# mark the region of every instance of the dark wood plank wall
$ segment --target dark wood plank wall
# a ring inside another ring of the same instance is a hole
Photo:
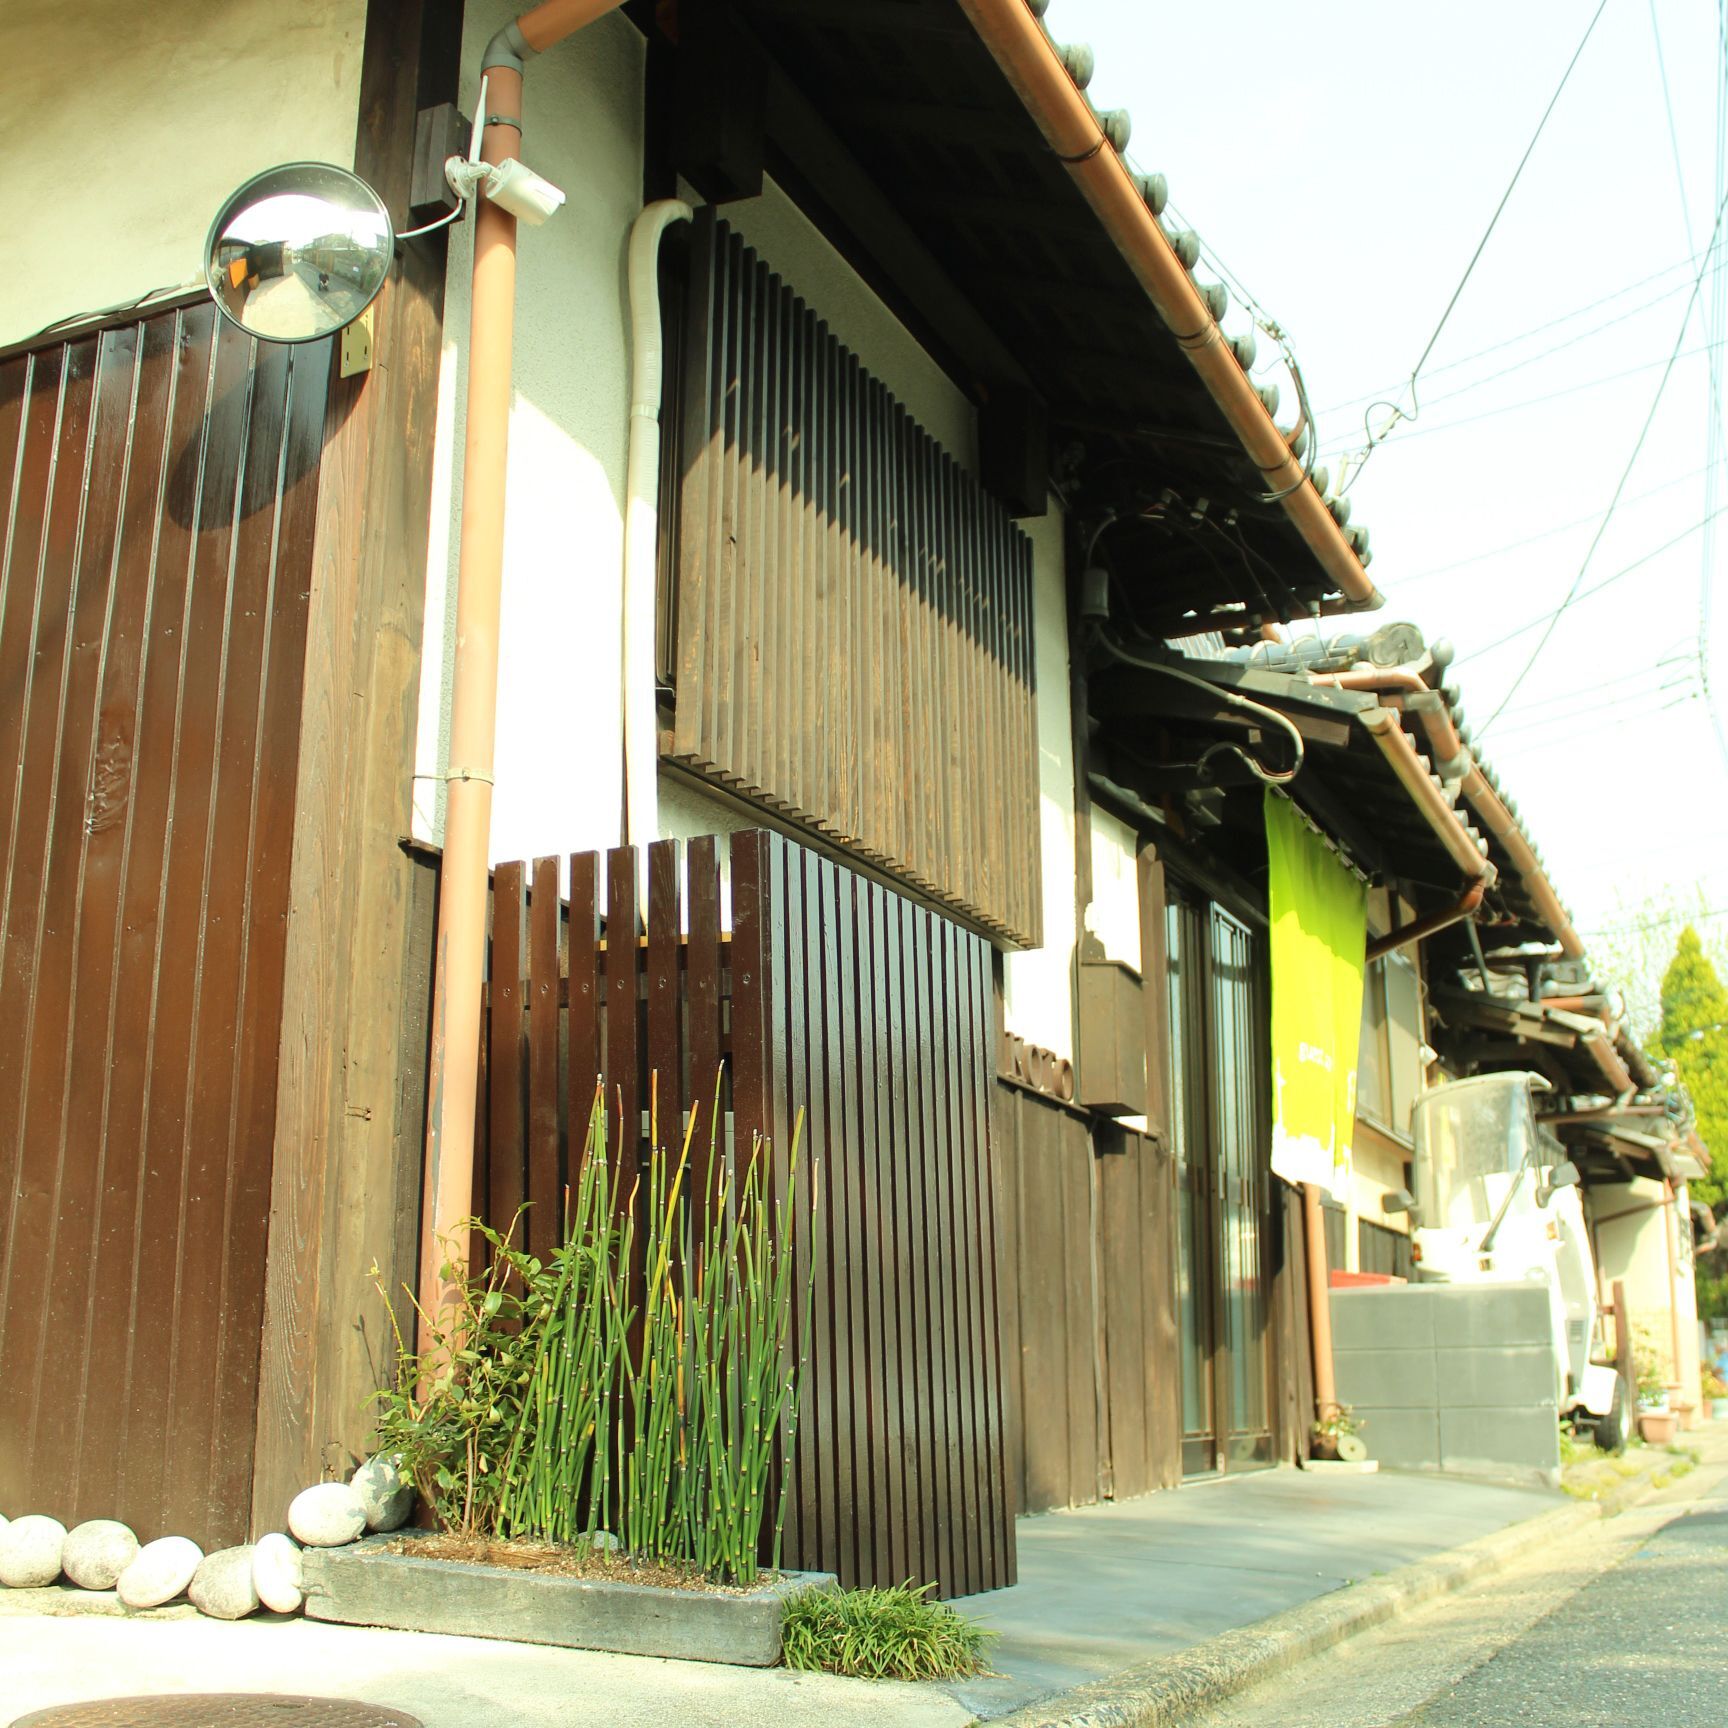
[[[678,477],[678,505],[664,537],[675,598],[664,657],[678,685],[671,756],[750,800],[851,850],[966,919],[1017,945],[1042,940],[1030,543],[1002,510],[829,331],[815,312],[708,209],[694,223],[685,322],[670,351],[681,356],[681,412],[667,415],[667,474]]]
[[[1094,1136],[1084,1115],[1008,1082],[997,1084],[995,1142],[1002,1219],[1002,1309],[1011,1469],[1017,1483],[1017,1509],[1028,1513],[1173,1487],[1180,1474],[1180,1403],[1175,1340],[1163,1337],[1162,1319],[1174,1304],[1173,1165],[1154,1140],[1107,1125]]]
[[[1097,1371],[1099,1316],[1093,1266],[1096,1173],[1087,1122],[1078,1112],[1044,1101],[1019,1087],[997,1084],[995,1141],[1002,1206],[1004,1335],[1013,1345],[1008,1397],[1018,1481],[1017,1511],[1030,1512],[1094,1501],[1100,1497],[1101,1445]]]
[[[1101,1304],[1103,1308],[1109,1481],[1115,1497],[1128,1497],[1175,1485],[1180,1477],[1181,1411],[1174,1315],[1176,1278],[1175,1206],[1176,1162],[1156,1140],[1124,1130],[1105,1130],[1099,1162]]]
[[[494,875],[488,1016],[475,1208],[502,1228],[527,1201],[526,1240],[539,1253],[553,1242],[598,1078],[613,1122],[638,1126],[652,1097],[663,1144],[676,1137],[685,1109],[711,1109],[718,1071],[736,1147],[765,1132],[785,1158],[801,1114],[804,1147],[819,1164],[811,1344],[786,1531],[787,1563],[837,1571],[846,1583],[933,1582],[945,1596],[998,1587],[1015,1578],[996,1290],[996,1213],[988,1145],[990,956],[983,938],[777,835],[749,831],[731,838],[731,932],[723,932],[720,860],[713,838],[649,847],[644,907],[634,849],[568,859],[569,905],[560,903],[557,859],[499,866]],[[616,1153],[625,1169],[641,1161],[646,1137],[628,1130]]]
[[[242,1538],[247,1526],[303,664],[331,344],[255,346],[201,302],[8,359],[0,368],[0,758],[17,777],[0,821],[0,1500],[62,1518],[121,1517],[146,1538],[173,1530],[210,1545]]]

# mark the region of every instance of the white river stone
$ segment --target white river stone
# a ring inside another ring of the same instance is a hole
[[[188,1587],[188,1598],[200,1612],[210,1617],[225,1620],[238,1620],[256,1611],[261,1602],[253,1581],[253,1547],[249,1544],[224,1549],[210,1554],[199,1565]]]
[[[412,1508],[414,1493],[412,1485],[404,1479],[393,1456],[380,1454],[361,1465],[350,1480],[350,1486],[359,1498],[364,1509],[368,1529],[375,1531],[392,1531],[404,1524]]]
[[[157,1607],[173,1600],[186,1590],[203,1558],[202,1549],[188,1538],[169,1536],[147,1543],[117,1579],[116,1588],[120,1601],[127,1607],[138,1610]]]
[[[288,1536],[279,1532],[266,1535],[254,1546],[252,1554],[252,1580],[254,1589],[263,1605],[277,1613],[291,1614],[299,1611],[304,1601],[300,1550]]]
[[[303,1490],[290,1505],[287,1520],[289,1532],[304,1545],[317,1547],[341,1546],[355,1541],[366,1530],[366,1511],[359,1495],[348,1484],[326,1481]]]
[[[134,1532],[121,1522],[110,1520],[91,1520],[74,1527],[66,1537],[61,1566],[72,1583],[85,1590],[107,1590],[113,1588],[121,1574],[139,1554],[140,1545]]]
[[[0,1534],[0,1585],[12,1588],[40,1587],[52,1584],[60,1576],[66,1529],[58,1520],[41,1515],[28,1515],[10,1522]]]

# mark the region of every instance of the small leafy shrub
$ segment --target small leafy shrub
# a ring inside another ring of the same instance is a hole
[[[987,1672],[985,1649],[995,1634],[945,1604],[927,1599],[932,1586],[906,1584],[887,1588],[803,1592],[787,1608],[783,1629],[783,1662],[787,1667],[864,1678],[918,1681],[963,1678]]]
[[[458,1287],[457,1303],[427,1320],[432,1346],[420,1357],[409,1347],[375,1262],[369,1272],[389,1311],[398,1365],[397,1383],[376,1393],[379,1452],[398,1454],[403,1475],[411,1480],[442,1528],[469,1536],[491,1535],[497,1527],[507,1458],[519,1432],[525,1408],[537,1312],[544,1302],[546,1274],[539,1261],[514,1249],[492,1229],[472,1221],[492,1252],[490,1270]],[[452,1275],[448,1262],[440,1271],[446,1282]],[[447,1240],[441,1246],[450,1255],[455,1245]]]

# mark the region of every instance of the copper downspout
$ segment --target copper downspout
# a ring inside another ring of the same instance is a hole
[[[1322,1422],[1338,1410],[1330,1318],[1330,1283],[1323,1214],[1319,1185],[1306,1182],[1301,1185],[1307,1266],[1307,1285],[1316,1404],[1316,1419]]]
[[[1458,734],[1442,698],[1419,674],[1405,669],[1362,669],[1313,677],[1315,683],[1417,700],[1408,702],[1427,734],[1437,770],[1443,772],[1455,765],[1462,769],[1462,794],[1485,826],[1498,838],[1513,859],[1537,909],[1557,937],[1567,958],[1583,958],[1585,948],[1515,819],[1483,775]]]
[[[1366,949],[1365,960],[1372,962],[1395,950],[1421,941],[1471,916],[1479,908],[1488,886],[1485,879],[1479,879],[1470,885],[1454,905],[1437,911],[1371,942]]]
[[[435,956],[419,1271],[422,1349],[430,1346],[426,1321],[446,1308],[467,1275],[468,1244],[458,1227],[473,1211],[474,1140],[486,933],[508,441],[512,393],[517,220],[484,197],[476,198],[456,628],[446,811]],[[622,0],[548,0],[497,33],[485,55],[487,112],[474,119],[482,127],[482,159],[494,165],[520,154],[523,56],[546,48],[620,5]]]
[[[1127,261],[1272,492],[1282,493],[1282,508],[1329,577],[1358,608],[1378,607],[1383,599],[1234,356],[1157,221],[1044,30],[1022,0],[959,0],[960,7]]]

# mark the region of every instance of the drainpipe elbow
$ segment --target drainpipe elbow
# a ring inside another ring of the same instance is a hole
[[[522,74],[526,61],[538,52],[526,39],[515,20],[497,31],[488,43],[481,62],[482,73],[501,67]]]

